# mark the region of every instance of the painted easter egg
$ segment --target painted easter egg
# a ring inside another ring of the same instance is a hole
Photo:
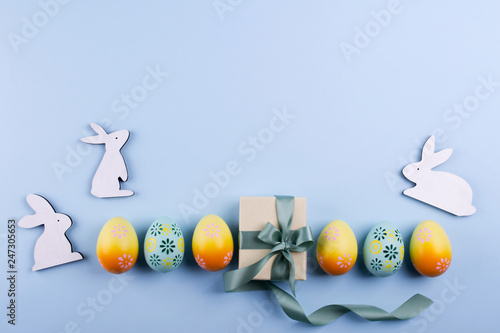
[[[160,217],[153,222],[146,233],[144,241],[144,255],[147,263],[154,271],[165,273],[173,270],[181,264],[184,254],[184,239],[181,229],[175,221],[167,217]]]
[[[352,230],[346,222],[339,220],[334,220],[327,225],[322,231],[318,239],[316,250],[317,259],[321,268],[327,273],[333,275],[341,275],[347,273],[355,264],[357,257],[358,248],[356,238]]]
[[[444,273],[448,268],[451,262],[452,256],[452,250],[450,241],[444,229],[437,223],[430,220],[426,220],[417,225],[412,235],[410,243],[410,254],[411,260],[416,270],[422,275],[430,277],[435,277]]]
[[[137,235],[132,225],[125,219],[121,217],[115,217],[106,222],[102,228],[97,241],[96,251],[99,262],[103,268],[109,272],[116,274],[121,274],[131,269],[134,265],[138,256],[138,240]]]
[[[380,277],[384,277],[392,275],[400,269],[404,258],[404,247],[403,238],[399,230],[391,222],[380,222],[373,227],[369,232],[365,240],[363,250],[363,254],[365,266],[373,275]]]
[[[192,247],[193,255],[197,264],[202,268],[208,271],[217,271],[223,269],[230,263],[233,255],[233,239],[229,228],[222,218],[216,215],[207,215],[200,220],[194,231],[192,242]]]

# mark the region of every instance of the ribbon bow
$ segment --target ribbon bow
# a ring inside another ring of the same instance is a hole
[[[238,270],[225,273],[224,277],[225,291],[234,291],[248,283],[256,276],[270,259],[273,255],[277,255],[272,267],[271,274],[271,280],[289,280],[291,290],[295,296],[295,264],[291,252],[302,252],[306,251],[314,245],[314,240],[310,227],[304,227],[297,230],[291,230],[294,206],[294,197],[290,196],[276,196],[276,209],[280,230],[269,222],[265,226],[261,232],[256,231],[240,232],[241,249],[270,248],[270,252],[259,261],[251,265]]]

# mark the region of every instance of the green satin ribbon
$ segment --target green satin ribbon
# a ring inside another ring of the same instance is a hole
[[[365,319],[371,321],[385,321],[406,320],[414,318],[431,305],[434,304],[432,300],[420,294],[415,294],[409,299],[395,310],[390,313],[378,307],[367,305],[333,304],[325,306],[315,311],[311,315],[307,316],[299,302],[291,295],[269,281],[252,281],[244,286],[246,288],[234,291],[254,291],[271,290],[274,294],[281,307],[287,316],[292,319],[301,322],[317,326],[321,326],[326,325],[336,320],[348,312],[352,312]]]
[[[284,280],[288,279],[293,294],[295,295],[295,264],[291,252],[302,252],[306,251],[314,245],[314,240],[310,227],[304,227],[297,230],[291,230],[294,206],[294,197],[290,196],[276,196],[276,206],[278,222],[280,229],[277,228],[268,221],[263,230],[259,232],[240,232],[240,242],[244,244],[244,248],[270,248],[270,252],[259,261],[251,265],[238,270],[225,273],[224,275],[225,291],[235,291],[249,282],[259,273],[273,255],[277,255],[271,270],[271,280]]]
[[[247,249],[254,245],[258,248],[270,249],[269,253],[263,258],[254,264],[237,270],[224,273],[224,286],[226,292],[232,292],[266,290],[272,290],[283,310],[291,319],[317,326],[329,324],[350,311],[365,319],[372,321],[407,320],[415,317],[428,307],[433,304],[432,300],[420,294],[416,294],[391,313],[377,307],[368,305],[340,305],[336,304],[328,305],[319,309],[307,316],[300,304],[294,297],[272,283],[268,281],[252,281],[272,256],[278,255],[273,265],[271,275],[272,280],[289,278],[291,291],[295,296],[295,268],[293,259],[290,252],[295,251],[300,252],[307,251],[314,243],[310,227],[305,227],[298,230],[290,230],[291,223],[293,218],[294,198],[287,196],[276,196],[276,201],[278,221],[281,231],[268,222],[261,232],[240,232],[240,240]]]

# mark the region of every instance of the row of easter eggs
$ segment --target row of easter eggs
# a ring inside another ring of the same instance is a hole
[[[451,244],[447,235],[441,226],[433,221],[427,220],[417,225],[411,237],[410,244],[410,256],[415,269],[424,276],[433,277],[443,274],[449,267],[452,256]],[[380,222],[370,230],[365,240],[363,248],[363,257],[366,268],[375,276],[384,277],[392,275],[400,269],[404,259],[405,249],[402,236],[399,230],[389,222]],[[341,275],[347,273],[354,265],[357,258],[358,248],[355,236],[351,228],[344,221],[336,220],[329,223],[321,232],[316,249],[316,253],[319,264],[326,273],[333,275]]]
[[[97,244],[97,256],[102,267],[112,273],[118,274],[126,272],[134,266],[138,256],[139,242],[133,226],[124,218],[116,217],[107,222],[100,232]],[[226,267],[233,258],[233,238],[225,221],[216,215],[208,215],[201,219],[194,231],[192,243],[193,255],[197,264],[202,268],[209,271],[217,271]],[[429,277],[439,276],[447,270],[451,261],[452,252],[450,242],[444,230],[436,222],[428,220],[419,224],[414,230],[410,243],[410,256],[413,264],[418,272]],[[363,250],[364,263],[369,271],[376,276],[385,277],[393,274],[399,270],[403,262],[405,249],[401,232],[389,222],[382,222],[372,227],[365,240]],[[167,217],[161,217],[154,221],[147,231],[144,241],[144,254],[146,262],[153,270],[164,273],[177,268],[183,260],[185,243],[182,232],[177,223]],[[333,275],[341,275],[347,273],[355,264],[358,251],[356,238],[351,228],[344,221],[336,220],[329,223],[320,234],[316,250],[317,259],[321,268],[327,273]]]
[[[138,237],[133,227],[125,218],[115,217],[108,221],[103,227],[98,238],[96,251],[99,262],[104,269],[112,273],[119,274],[126,272],[133,267],[138,257],[139,247]],[[206,215],[198,224],[194,232],[192,244],[193,254],[198,265],[207,271],[216,271],[222,269],[228,265],[232,258],[233,252],[233,241],[231,233],[226,223],[219,217],[215,215]],[[144,254],[147,264],[155,271],[165,273],[177,268],[181,263],[184,256],[185,244],[182,231],[178,224],[168,217],[160,217],[154,221],[147,231],[144,241]]]

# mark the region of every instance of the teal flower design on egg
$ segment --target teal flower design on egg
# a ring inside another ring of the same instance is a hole
[[[397,272],[401,267],[402,265],[402,261],[398,261],[394,266],[393,268],[393,272]]]
[[[379,240],[379,241],[385,239],[387,235],[387,230],[381,226],[374,231],[374,239]]]
[[[161,252],[168,254],[172,253],[176,247],[173,240],[167,239],[166,240],[162,240],[160,246]]]
[[[158,255],[156,254],[152,254],[149,259],[149,260],[151,264],[151,265],[155,266],[159,266],[160,264],[160,259]]]
[[[383,268],[382,267],[383,265],[381,260],[377,258],[373,259],[372,258],[371,265],[372,269],[375,271],[378,271]]]
[[[400,243],[403,243],[403,239],[401,234],[399,230],[397,228],[394,233],[395,235],[396,241]]]
[[[398,250],[393,244],[389,244],[391,245],[386,246],[384,250],[383,249],[384,257],[386,258],[390,260],[391,260],[395,259],[398,254]]]
[[[164,226],[160,223],[155,223],[151,228],[151,233],[153,236],[157,236],[160,235]]]
[[[174,268],[178,267],[181,263],[183,258],[182,257],[180,254],[179,254],[175,255],[175,256],[172,261],[173,263],[173,268]]]
[[[180,227],[175,223],[173,223],[172,226],[172,232],[178,237],[180,237],[182,234]]]

